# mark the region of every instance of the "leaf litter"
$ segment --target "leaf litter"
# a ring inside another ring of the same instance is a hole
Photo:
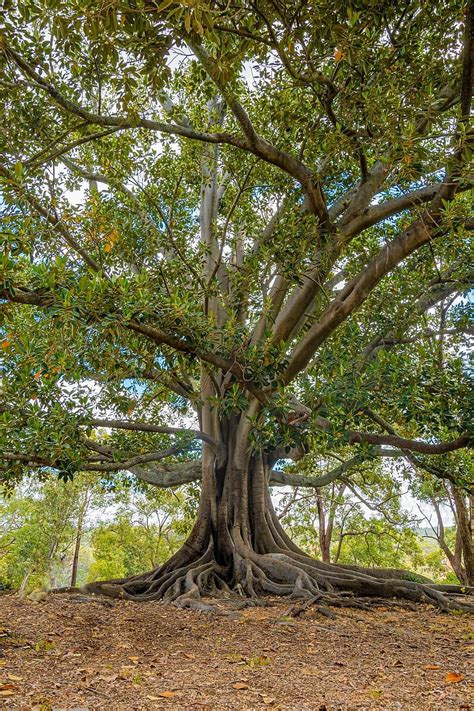
[[[275,711],[347,711],[372,709],[406,711],[444,709],[474,711],[471,694],[473,677],[468,658],[472,655],[471,617],[435,614],[431,608],[418,607],[417,611],[385,609],[372,611],[342,610],[329,622],[311,608],[288,625],[280,623],[287,607],[282,600],[269,600],[267,606],[247,609],[237,617],[215,616],[186,611],[154,602],[142,604],[119,600],[111,609],[91,600],[78,606],[69,604],[67,596],[51,595],[44,601],[34,602],[11,595],[0,596],[0,707],[6,711],[50,711],[68,709],[135,711],[170,708],[187,711],[210,711],[271,709]]]

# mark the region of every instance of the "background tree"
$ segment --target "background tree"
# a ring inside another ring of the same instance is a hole
[[[94,487],[90,475],[77,475],[72,484],[50,479],[43,482],[26,482],[11,496],[0,501],[0,512],[2,523],[0,531],[0,579],[2,583],[22,592],[44,586],[69,585],[71,578],[77,578],[77,567],[79,552],[78,540],[84,532],[86,516],[92,511],[92,506],[105,505],[106,494]]]
[[[324,487],[312,489],[296,487],[289,493],[282,497],[277,508],[277,514],[294,538],[305,550],[327,562],[354,564],[368,567],[387,565],[393,568],[400,568],[408,564],[411,569],[419,569],[423,564],[419,538],[415,532],[418,522],[416,517],[403,510],[400,497],[408,490],[402,491],[402,482],[376,460],[361,466],[348,477],[344,477]],[[315,468],[307,456],[304,461],[307,470]],[[301,470],[301,463],[294,465],[296,470]]]
[[[426,534],[435,540],[449,563],[458,580],[467,585],[472,585],[474,581],[474,551],[473,528],[473,511],[472,494],[461,489],[451,482],[440,481],[428,476],[413,485],[418,499],[431,505],[431,515],[426,513],[426,508],[419,506],[420,510],[424,515],[424,520],[429,530]],[[451,510],[454,527],[447,527],[444,521],[442,510],[443,505]]]
[[[196,523],[186,543],[168,562],[145,574],[90,587],[137,600],[163,599],[201,608],[200,594],[294,594],[332,604],[352,604],[339,592],[428,600],[444,608],[454,604],[446,595],[456,592],[393,577],[392,571],[329,564],[308,558],[287,536],[273,510],[267,483],[285,478],[273,465],[315,449],[327,459],[355,452],[312,483],[323,486],[371,457],[400,457],[466,487],[467,473],[451,474],[458,451],[469,445],[466,374],[462,354],[467,323],[458,299],[471,282],[467,257],[473,133],[469,123],[472,88],[472,3],[448,2],[364,5],[341,3],[197,3],[133,1],[120,6],[77,2],[20,2],[3,19],[1,102],[4,116],[2,182],[4,224],[1,298],[6,366],[2,376],[3,470],[9,483],[30,468],[52,468],[68,479],[77,471],[112,472],[127,469],[141,479],[163,486],[201,479],[202,494]],[[449,368],[433,378],[431,343],[449,339]],[[442,326],[432,330],[430,308],[444,302]]]
[[[191,530],[194,517],[189,515],[189,508],[194,509],[192,492],[175,491],[170,489],[148,488],[143,491],[143,486],[134,491],[130,486],[123,487],[115,499],[119,506],[112,521],[102,522],[92,532],[91,543],[94,561],[88,572],[88,579],[113,578],[136,575],[146,569],[152,569],[163,563],[178,550]]]

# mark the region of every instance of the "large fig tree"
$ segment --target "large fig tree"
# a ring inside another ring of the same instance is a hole
[[[473,132],[469,122],[472,90],[473,4],[452,0],[352,2],[328,0],[163,0],[22,0],[4,3],[0,44],[2,240],[0,293],[2,322],[1,467],[7,485],[32,470],[72,477],[76,471],[96,471],[104,476],[125,470],[160,487],[201,479],[201,508],[186,544],[162,567],[133,578],[94,584],[91,589],[136,600],[165,600],[200,608],[203,596],[295,595],[325,604],[354,604],[354,597],[396,596],[451,607],[459,590],[420,583],[400,571],[370,570],[315,561],[293,544],[275,516],[268,485],[306,483],[284,464],[309,454],[325,467],[312,483],[321,487],[375,457],[397,458],[468,488],[470,478],[455,452],[469,446],[465,364],[466,311],[462,297],[472,280],[468,258]]]

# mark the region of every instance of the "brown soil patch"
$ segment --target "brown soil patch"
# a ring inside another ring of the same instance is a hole
[[[285,711],[341,711],[373,709],[412,711],[474,710],[473,677],[469,678],[469,659],[474,653],[474,629],[471,616],[438,614],[431,608],[420,608],[418,612],[383,608],[370,612],[339,610],[335,619],[327,620],[311,609],[295,621],[282,617],[289,604],[280,601],[265,608],[252,608],[233,618],[184,611],[158,603],[117,602],[112,608],[96,602],[73,602],[65,594],[37,603],[11,596],[0,597],[0,707],[9,710],[64,711],[178,709],[198,711],[271,709]]]

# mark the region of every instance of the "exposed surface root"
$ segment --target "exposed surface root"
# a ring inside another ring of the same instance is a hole
[[[310,605],[326,616],[332,616],[329,607],[349,607],[366,610],[381,604],[400,605],[414,609],[414,603],[430,604],[442,611],[458,610],[474,612],[474,588],[450,585],[444,586],[398,578],[384,577],[380,572],[323,563],[291,550],[280,549],[270,553],[258,553],[246,547],[235,553],[231,563],[224,565],[217,562],[211,545],[202,555],[182,550],[161,567],[149,573],[129,578],[93,583],[85,586],[82,591],[143,602],[160,600],[180,607],[206,612],[217,612],[216,607],[209,603],[209,599],[220,599],[234,609],[257,604],[261,596],[287,596],[302,603],[289,614],[301,615]]]

